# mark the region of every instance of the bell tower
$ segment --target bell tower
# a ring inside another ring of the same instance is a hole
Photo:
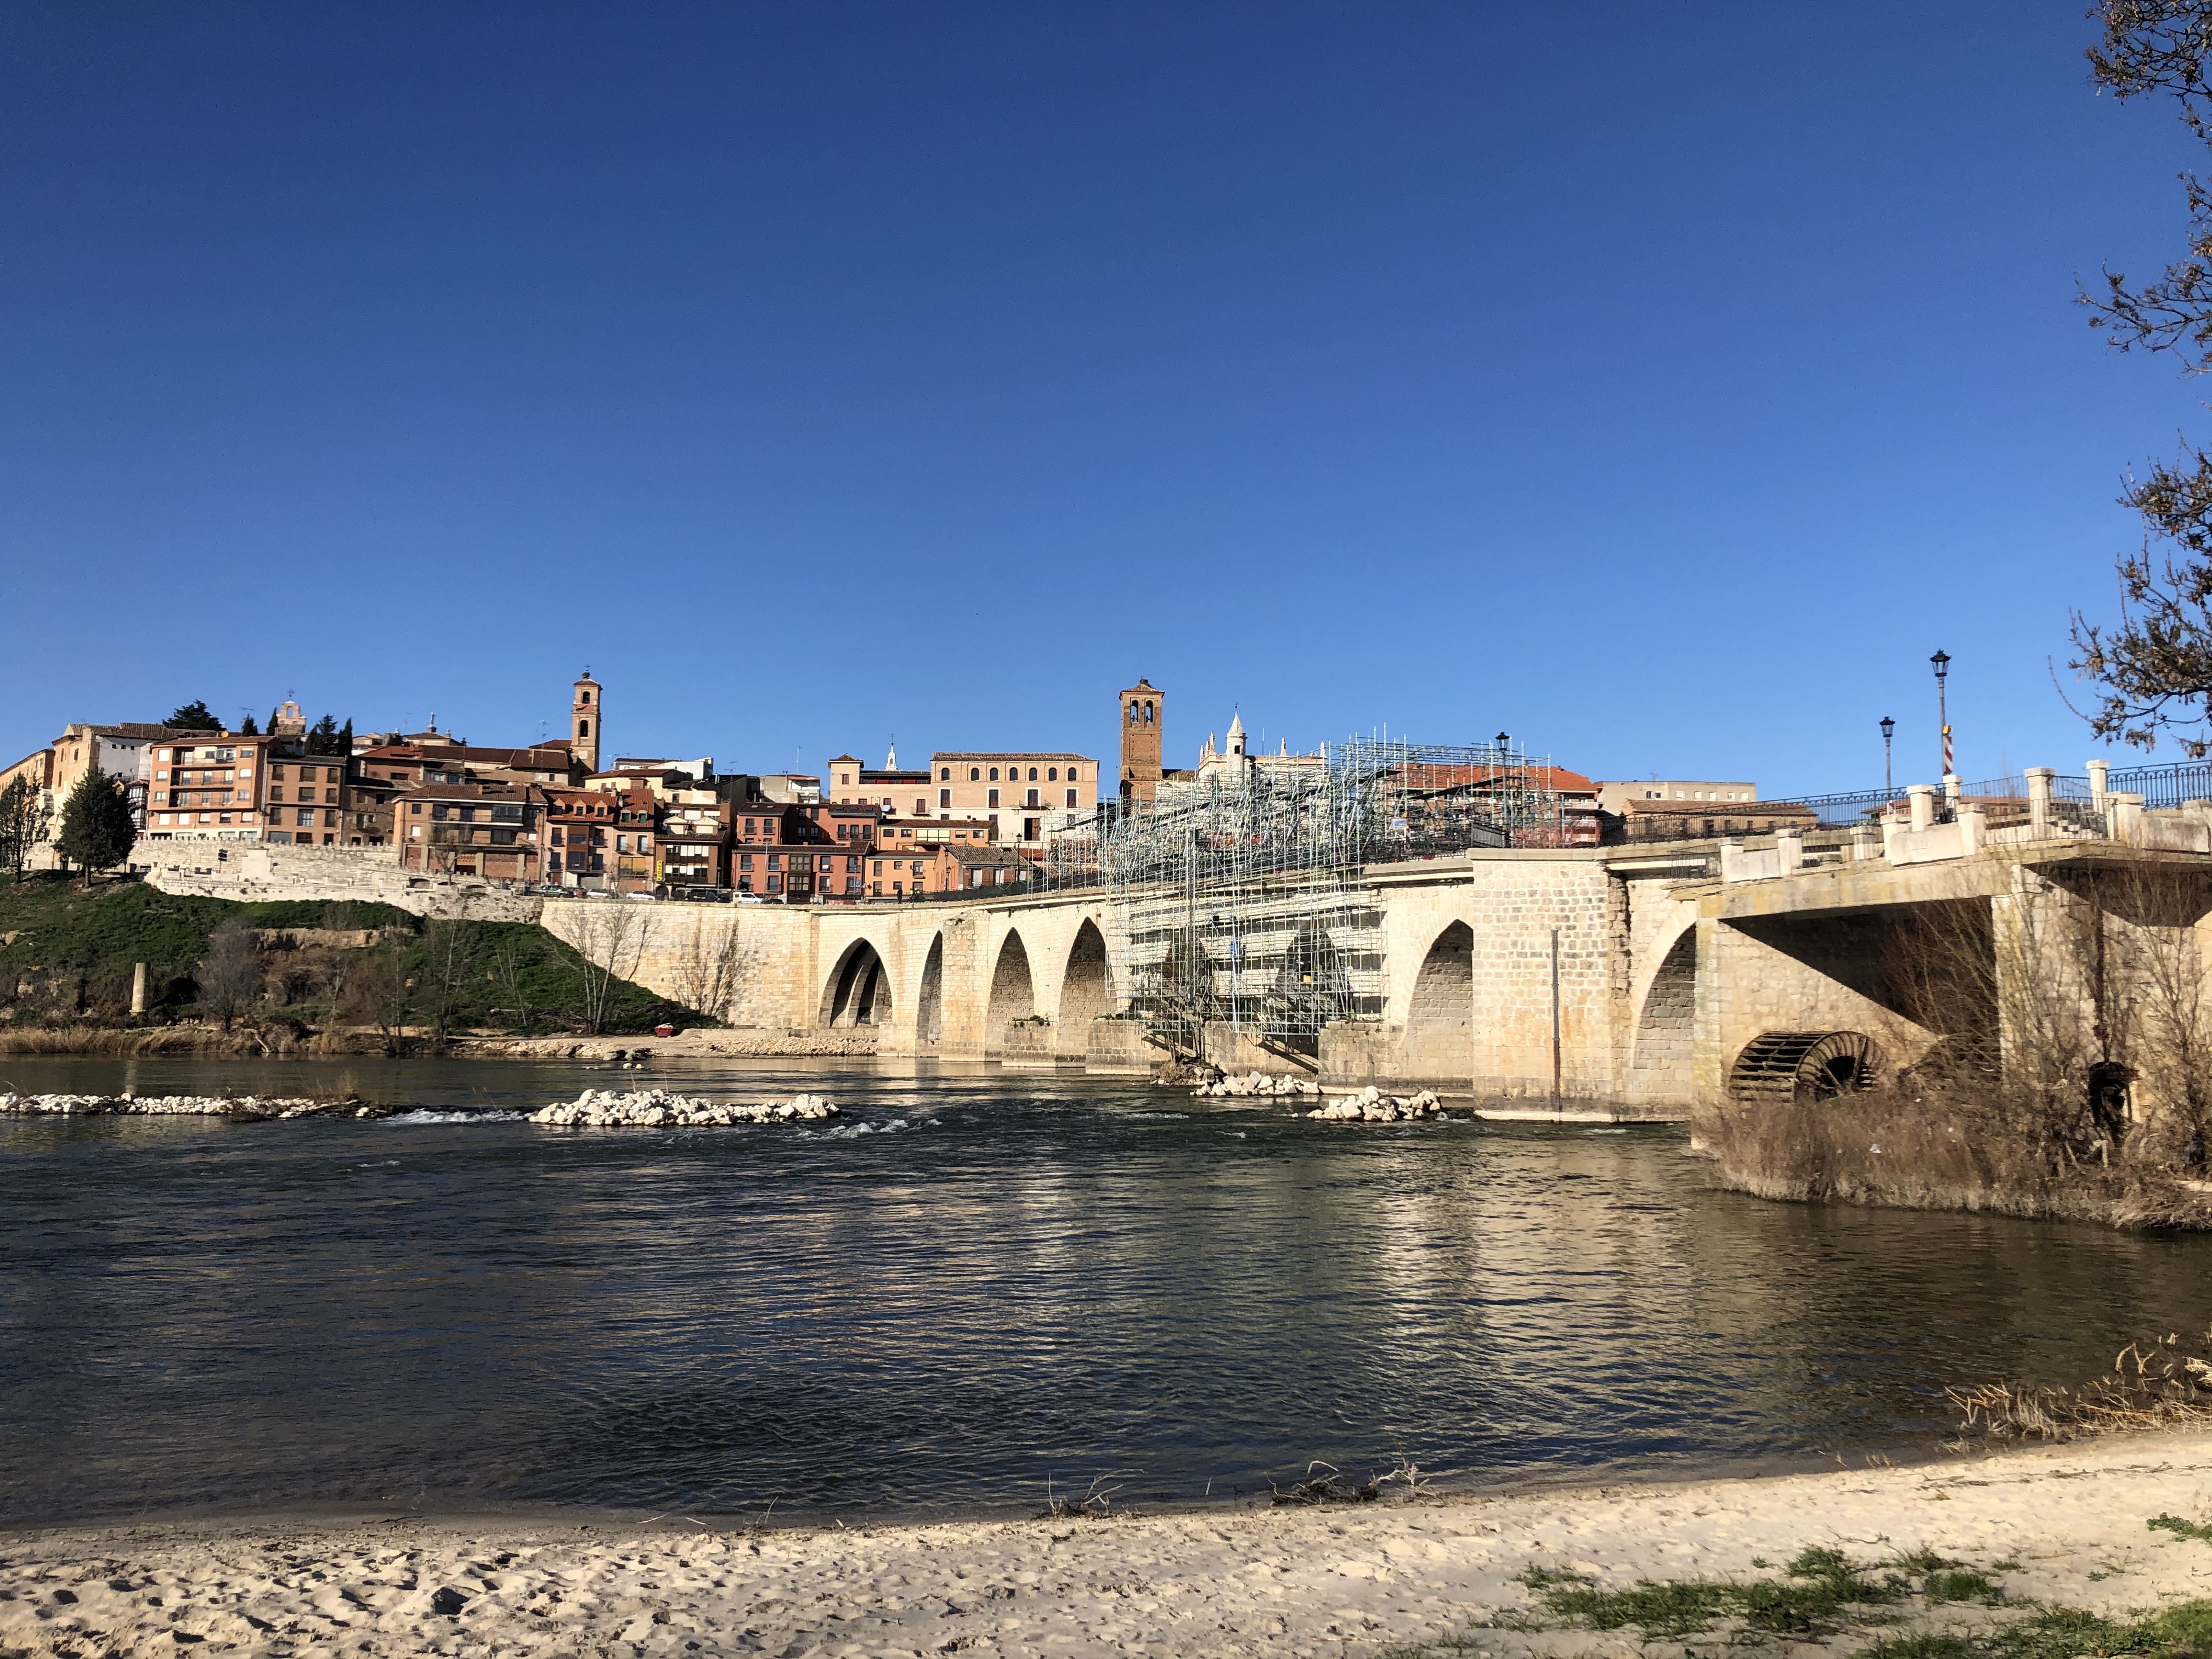
[[[604,709],[601,702],[602,687],[591,678],[587,668],[574,685],[569,746],[572,756],[590,773],[598,772]]]
[[[1162,777],[1164,696],[1142,677],[1135,686],[1120,692],[1121,749],[1120,795],[1124,802],[1149,804],[1153,800]]]

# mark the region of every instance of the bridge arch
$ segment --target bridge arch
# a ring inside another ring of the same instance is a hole
[[[892,1001],[889,974],[876,947],[866,939],[851,943],[842,954],[824,984],[820,1024],[827,1026],[884,1025],[892,1018]]]
[[[1631,1064],[1630,1092],[1634,1098],[1688,1099],[1693,1091],[1694,1026],[1697,936],[1694,927],[1686,929],[1663,954],[1639,1011]]]
[[[944,936],[941,931],[933,936],[925,961],[916,1000],[916,1022],[915,1040],[919,1046],[934,1048],[942,1042],[944,1018]]]
[[[1079,1058],[1087,1053],[1091,1022],[1114,1012],[1114,992],[1111,968],[1103,936],[1095,921],[1086,916],[1077,928],[1065,965],[1055,1019],[1061,1054],[1069,1058]]]
[[[1474,1066],[1473,931],[1466,921],[1454,921],[1441,931],[1427,951],[1412,988],[1405,1037],[1407,1073],[1425,1079],[1471,1079]]]
[[[1006,1047],[1006,1029],[1012,1022],[1032,1018],[1036,1012],[1034,981],[1027,950],[1018,931],[1009,931],[1000,948],[990,985],[986,1013],[986,1053],[997,1054]]]

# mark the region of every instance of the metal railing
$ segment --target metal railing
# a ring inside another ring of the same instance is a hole
[[[2212,762],[2188,762],[2112,770],[2107,775],[2110,790],[2141,794],[2147,808],[2172,808],[2191,800],[2212,800]]]

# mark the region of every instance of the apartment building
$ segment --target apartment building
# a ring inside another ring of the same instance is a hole
[[[1098,781],[1098,763],[1091,757],[1066,753],[940,751],[932,756],[936,817],[983,821],[995,827],[997,842],[1040,848],[1073,828],[1096,807]]]
[[[594,789],[553,787],[539,789],[544,805],[541,834],[543,880],[577,889],[605,887],[612,867],[614,823],[618,798],[611,792]]]
[[[973,841],[888,846],[866,858],[868,898],[909,897],[1016,884],[1028,878],[1034,866],[1017,849]]]
[[[892,766],[871,769],[858,757],[847,753],[829,762],[829,798],[839,803],[876,805],[885,821],[909,817],[916,819],[930,818],[934,814],[933,774],[928,769],[901,769]]]
[[[531,784],[498,781],[440,782],[420,785],[396,801],[402,867],[431,872],[519,881],[536,881],[541,867],[540,842],[544,812],[542,792]]]
[[[144,834],[154,839],[259,840],[278,844],[337,845],[346,833],[348,758],[341,756],[307,756],[303,737],[289,731],[261,734],[201,734],[195,742],[155,744]]]

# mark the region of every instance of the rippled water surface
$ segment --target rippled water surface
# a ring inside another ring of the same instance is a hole
[[[441,1507],[514,1502],[883,1516],[1024,1505],[1112,1470],[1148,1503],[1250,1494],[1321,1458],[1362,1474],[1401,1451],[1468,1482],[1809,1463],[1926,1447],[1948,1423],[1942,1387],[2003,1374],[2074,1381],[2137,1333],[2202,1327],[2212,1242],[1963,1217],[1768,1204],[1711,1189],[1674,1128],[1311,1123],[1279,1109],[1223,1110],[1133,1081],[726,1064],[657,1067],[653,1080],[744,1100],[823,1089],[852,1114],[840,1124],[666,1132],[554,1132],[497,1115],[646,1075],[571,1064],[137,1062],[129,1079],[140,1092],[294,1092],[343,1085],[421,1110],[391,1121],[0,1121],[0,1518],[374,1500]],[[0,1087],[113,1089],[125,1061],[6,1060]]]

